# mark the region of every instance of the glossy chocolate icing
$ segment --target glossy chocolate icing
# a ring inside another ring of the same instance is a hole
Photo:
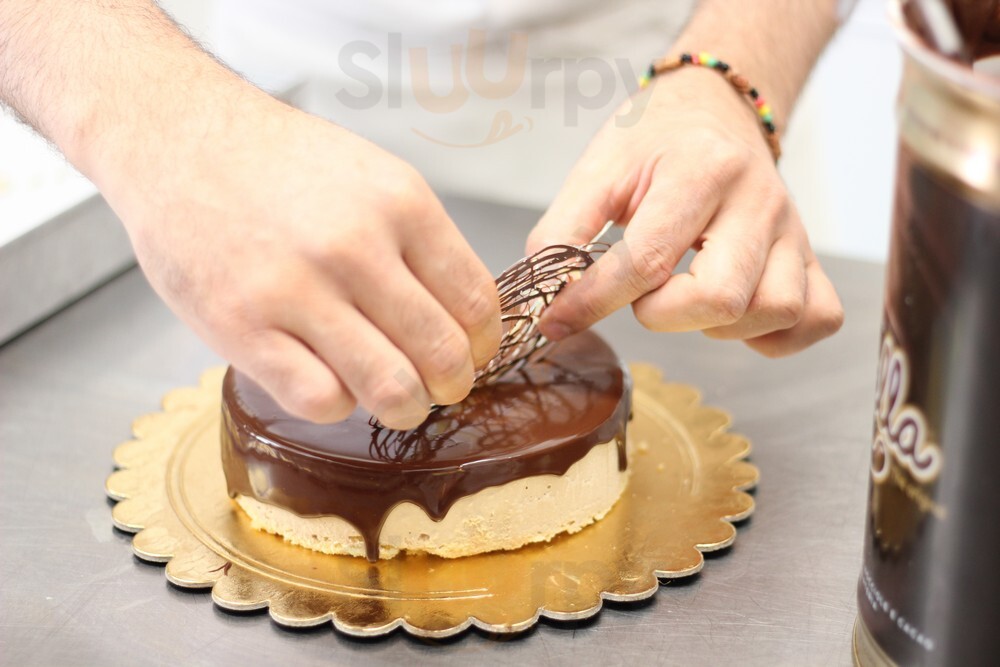
[[[230,496],[243,495],[283,508],[305,517],[336,515],[353,525],[364,538],[369,561],[377,560],[380,528],[394,506],[406,500],[420,506],[433,520],[441,520],[459,498],[518,479],[541,474],[563,474],[595,445],[615,440],[619,447],[619,467],[625,469],[625,428],[630,408],[630,377],[611,349],[595,333],[583,332],[554,345],[546,357],[473,392],[460,404],[438,408],[421,426],[409,431],[394,431],[369,424],[370,415],[359,408],[344,422],[320,425],[292,417],[248,377],[230,367],[223,384],[222,458]]]

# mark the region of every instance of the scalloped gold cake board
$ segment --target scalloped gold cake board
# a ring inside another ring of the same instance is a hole
[[[166,576],[175,586],[212,589],[213,602],[231,611],[267,608],[275,621],[286,626],[310,626],[331,621],[338,630],[352,635],[379,636],[400,627],[418,636],[445,637],[475,625],[491,632],[518,632],[533,626],[541,615],[558,620],[584,619],[600,611],[602,600],[627,601],[646,599],[657,591],[659,578],[687,577],[703,568],[703,553],[731,545],[737,532],[731,522],[750,516],[755,502],[746,492],[758,482],[758,469],[745,461],[751,446],[745,438],[725,432],[731,419],[722,411],[701,406],[698,392],[690,386],[664,383],[656,367],[634,364],[633,420],[629,428],[633,473],[621,499],[603,520],[577,533],[515,550],[454,559],[423,555],[406,555],[372,564],[361,558],[323,554],[285,543],[281,538],[251,529],[248,519],[228,496],[221,463],[219,438],[222,367],[204,373],[199,387],[176,389],[163,398],[163,412],[142,416],[133,423],[134,439],[117,446],[113,456],[119,469],[106,480],[106,493],[118,502],[112,510],[116,527],[135,534],[131,545],[142,560],[166,563]]]

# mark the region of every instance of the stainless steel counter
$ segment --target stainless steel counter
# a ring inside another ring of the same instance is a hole
[[[570,625],[546,622],[521,636],[493,638],[475,631],[444,643],[419,640],[398,632],[385,639],[358,641],[338,635],[328,625],[307,631],[289,631],[274,625],[265,614],[236,615],[215,609],[208,593],[183,591],[167,584],[161,567],[140,562],[131,555],[130,536],[113,530],[103,488],[114,446],[129,437],[132,418],[158,409],[160,397],[171,388],[194,383],[203,368],[221,362],[160,303],[137,270],[131,271],[0,349],[0,662],[13,665],[103,665],[406,664],[433,660],[448,664],[512,664],[849,665],[856,582],[860,561],[882,282],[881,266],[831,258],[824,262],[844,301],[848,318],[841,334],[795,357],[772,362],[737,344],[712,341],[697,334],[654,335],[642,329],[625,310],[597,327],[626,359],[654,362],[672,379],[701,387],[707,403],[732,412],[735,430],[750,437],[761,476],[755,515],[740,528],[734,547],[709,558],[701,575],[663,586],[652,600],[637,606],[609,605],[593,620]],[[536,215],[529,211],[449,200],[450,211],[494,272],[520,257],[522,241]]]

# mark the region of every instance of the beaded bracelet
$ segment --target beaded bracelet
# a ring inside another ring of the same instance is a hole
[[[733,70],[730,65],[709,54],[703,52],[698,54],[684,53],[675,58],[665,58],[652,62],[648,70],[639,80],[640,89],[648,86],[654,77],[669,71],[675,70],[687,65],[708,67],[717,71],[740,93],[746,96],[755,109],[765,133],[765,138],[773,154],[776,162],[780,157],[781,152],[778,133],[770,106],[755,88],[751,86],[747,79]]]

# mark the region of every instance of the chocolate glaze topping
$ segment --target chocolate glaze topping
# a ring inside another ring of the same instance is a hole
[[[389,512],[400,502],[410,501],[422,508],[433,520],[441,520],[459,498],[521,478],[544,474],[562,475],[597,444],[617,440],[620,468],[625,469],[625,428],[630,408],[630,379],[614,353],[596,334],[585,332],[564,340],[544,358],[473,392],[462,403],[436,409],[422,425],[410,431],[394,431],[369,424],[370,415],[359,408],[345,422],[318,425],[289,415],[265,391],[240,372],[230,367],[223,384],[222,458],[230,496],[245,495],[307,517],[335,515],[352,524],[364,538],[369,561],[378,560],[380,528]]]

